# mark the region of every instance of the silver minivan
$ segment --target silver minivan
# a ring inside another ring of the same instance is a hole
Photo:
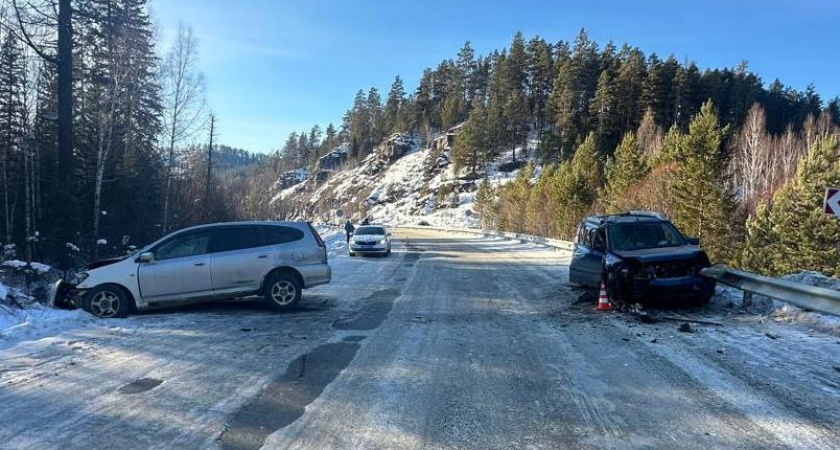
[[[289,309],[299,302],[304,289],[331,282],[331,270],[327,260],[327,248],[317,231],[307,222],[237,222],[197,226],[172,233],[129,256],[93,263],[69,281],[61,280],[54,285],[51,294],[53,305],[78,306],[98,317],[122,317],[135,310],[144,310],[214,300],[261,295],[270,307],[279,310]]]

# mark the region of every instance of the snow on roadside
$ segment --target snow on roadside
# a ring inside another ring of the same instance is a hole
[[[49,336],[54,336],[66,331],[90,324],[98,319],[81,310],[75,310],[71,311],[55,309],[38,304],[34,304],[24,309],[19,309],[0,305],[0,348],[8,347],[22,341],[34,340]]]
[[[752,299],[752,303],[748,310],[755,313],[763,314],[774,321],[799,325],[840,337],[840,317],[804,310],[790,304],[755,294]],[[840,279],[827,276],[821,273],[812,271],[805,271],[782,276],[781,279],[813,286],[821,287],[840,291]],[[743,308],[743,294],[740,290],[727,286],[719,285],[715,296],[712,300],[713,306],[728,308]]]

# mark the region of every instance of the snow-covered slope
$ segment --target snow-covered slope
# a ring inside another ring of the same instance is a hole
[[[420,148],[419,139],[415,137],[407,141],[405,135],[394,135],[377,148],[375,152],[354,166],[332,173],[326,181],[318,181],[314,175],[305,182],[278,192],[273,199],[281,218],[330,222],[336,219],[333,211],[340,209],[354,222],[365,218],[387,225],[414,225],[424,222],[434,226],[465,228],[479,227],[480,223],[473,211],[473,203],[478,182],[470,179],[459,179],[454,172],[448,149]],[[499,166],[510,162],[513,153],[509,151],[488,167],[487,174],[493,184],[503,184],[512,179],[517,173],[498,171]],[[399,137],[401,144],[411,141],[408,152],[396,156],[387,150],[393,146],[390,142]]]

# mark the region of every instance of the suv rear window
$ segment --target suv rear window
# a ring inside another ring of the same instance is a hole
[[[259,227],[238,227],[234,228],[222,228],[214,231],[214,235],[213,252],[221,252],[251,248],[259,247],[264,245],[261,231]]]
[[[281,244],[300,240],[304,238],[304,232],[294,228],[283,226],[273,226],[265,226],[264,229],[266,236],[266,245],[272,245]]]

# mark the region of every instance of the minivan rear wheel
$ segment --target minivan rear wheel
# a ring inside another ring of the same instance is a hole
[[[287,273],[277,273],[270,276],[266,284],[265,293],[265,299],[269,306],[274,309],[280,311],[291,309],[299,302],[302,296],[302,286],[297,278]]]

